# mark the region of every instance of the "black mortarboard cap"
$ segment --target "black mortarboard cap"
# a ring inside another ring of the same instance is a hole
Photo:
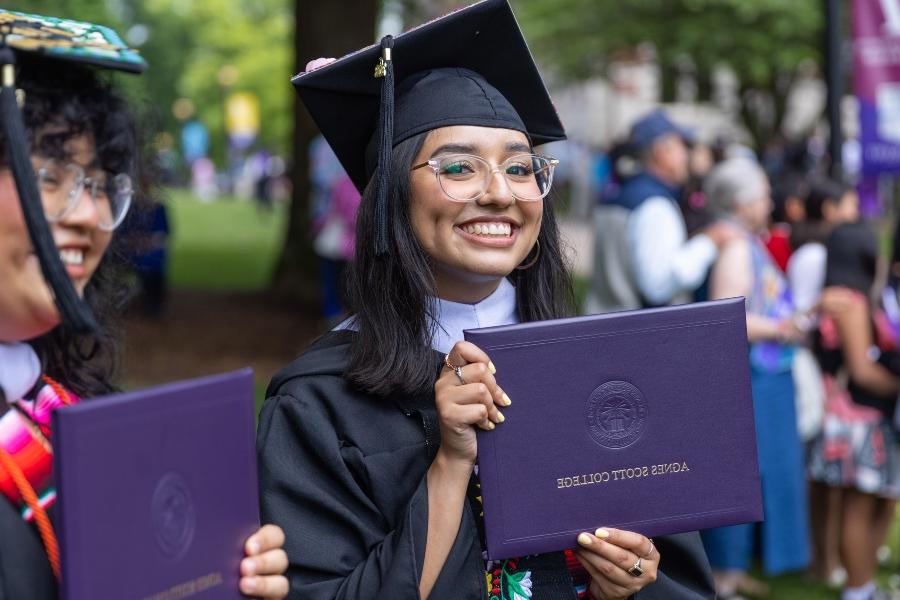
[[[0,10],[0,99],[0,126],[5,135],[9,165],[13,173],[26,225],[41,266],[43,275],[52,291],[63,321],[79,332],[89,332],[97,329],[96,321],[87,306],[79,297],[61,261],[44,213],[40,195],[31,163],[25,124],[19,105],[21,101],[27,102],[27,98],[17,98],[15,65],[17,53],[23,52],[49,58],[134,73],[142,72],[146,67],[146,63],[135,50],[128,48],[114,31],[105,27],[83,22],[5,10]]]
[[[420,133],[451,125],[474,125],[518,130],[526,133],[533,145],[565,139],[565,132],[507,0],[484,0],[394,37],[387,36],[381,43],[359,50],[321,68],[295,76],[292,81],[300,97],[357,188],[363,191],[374,172],[378,174],[376,197],[376,253],[387,252],[386,197],[390,155],[393,146]]]

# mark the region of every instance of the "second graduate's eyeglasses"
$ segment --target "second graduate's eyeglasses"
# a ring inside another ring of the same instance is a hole
[[[75,163],[68,163],[55,159],[36,159],[35,170],[47,221],[51,222],[59,222],[74,212],[83,198],[83,193],[86,189],[98,213],[100,230],[112,231],[122,223],[129,209],[133,195],[132,179],[126,174],[111,175],[101,172],[95,175],[87,176],[83,167]]]
[[[510,157],[496,167],[480,156],[465,154],[450,154],[433,158],[427,161],[413,166],[411,170],[429,167],[433,170],[443,192],[452,200],[460,202],[476,201],[488,191],[494,172],[502,173],[513,196],[518,200],[527,201],[540,200],[548,194],[552,184],[554,169],[560,163],[557,159],[534,154],[523,154]]]

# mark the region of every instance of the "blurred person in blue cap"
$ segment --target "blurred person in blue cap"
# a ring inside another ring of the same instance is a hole
[[[619,194],[598,206],[595,215],[596,231],[594,273],[588,303],[588,312],[604,312],[689,302],[694,290],[702,286],[719,248],[738,234],[733,226],[721,222],[711,224],[690,239],[678,203],[682,187],[688,182],[690,175],[688,144],[693,141],[693,134],[670,120],[663,111],[655,111],[636,122],[631,129],[629,143],[640,164],[640,171],[624,184]]]
[[[112,391],[119,348],[115,328],[108,323],[118,310],[123,284],[115,275],[117,232],[133,202],[142,202],[145,179],[136,124],[126,103],[99,68],[141,73],[147,64],[110,29],[87,23],[0,10],[0,312],[0,600],[52,600],[57,598],[61,564],[54,510],[56,495],[53,478],[50,414],[60,407]],[[241,590],[260,598],[283,598],[287,592],[283,532],[271,524],[250,536],[242,566]]]

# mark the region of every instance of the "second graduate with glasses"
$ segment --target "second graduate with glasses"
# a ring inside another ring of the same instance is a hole
[[[135,122],[125,101],[99,69],[140,72],[145,63],[108,28],[80,22],[0,10],[0,243],[0,600],[49,600],[58,598],[61,561],[54,520],[56,493],[52,470],[54,449],[51,445],[51,413],[61,406],[111,392],[118,348],[109,320],[116,312],[122,281],[114,276],[116,229],[127,216],[142,164]],[[239,588],[257,598],[283,598],[287,592],[282,530],[268,524],[247,539]],[[104,527],[101,522],[86,527]]]
[[[535,152],[534,146],[566,136],[506,0],[488,0],[362,51],[294,78],[299,94],[352,179],[364,194],[358,217],[356,258],[347,281],[352,316],[274,378],[260,420],[259,440],[262,517],[286,530],[291,598],[308,600],[343,599],[519,600],[536,599],[691,599],[715,597],[707,562],[697,534],[648,539],[637,533],[610,529],[580,534],[578,549],[497,562],[485,561],[477,483],[475,430],[503,427],[505,409],[514,420],[514,402],[497,385],[489,355],[463,339],[463,329],[563,317],[573,313],[573,294],[551,202],[547,198],[556,161]],[[460,370],[443,369],[445,359]],[[640,558],[643,573],[632,570]]]

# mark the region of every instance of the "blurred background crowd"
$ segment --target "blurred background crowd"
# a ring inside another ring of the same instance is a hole
[[[746,295],[754,398],[767,521],[763,525],[706,532],[704,538],[723,598],[870,598],[876,584],[883,594],[900,593],[900,522],[893,499],[900,497],[900,414],[896,410],[900,371],[895,339],[900,331],[900,228],[897,224],[900,121],[900,0],[512,0],[571,139],[538,149],[561,160],[553,189],[585,314]],[[157,157],[160,192],[152,209],[129,220],[119,250],[130,257],[134,298],[123,318],[127,330],[124,385],[142,385],[253,364],[260,394],[275,369],[295,356],[311,339],[342,319],[341,274],[353,255],[358,194],[290,88],[290,77],[316,56],[335,56],[458,7],[458,0],[10,0],[6,8],[114,25],[151,64],[146,76],[118,78],[145,119],[147,149]]]

